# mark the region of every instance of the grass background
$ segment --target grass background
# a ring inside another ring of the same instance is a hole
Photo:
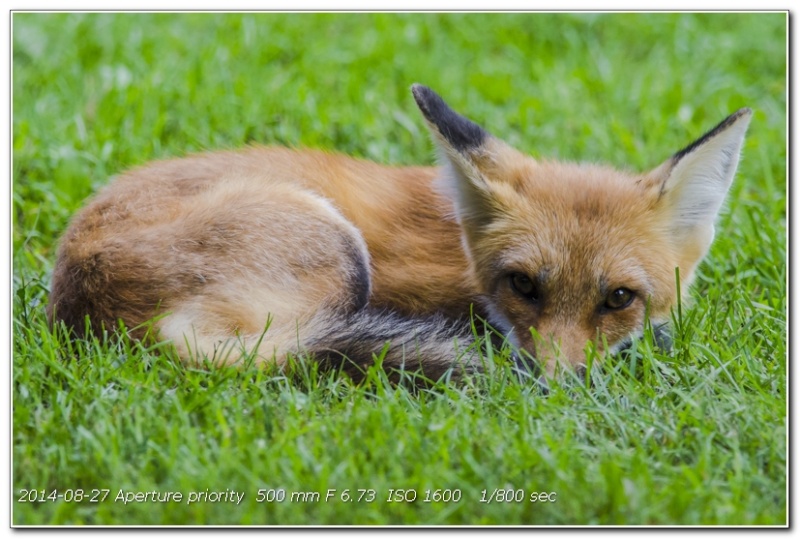
[[[786,15],[780,14],[60,14],[13,14],[13,520],[14,524],[779,524],[786,524]],[[646,339],[631,356],[608,363],[589,389],[575,380],[554,385],[548,397],[513,378],[503,368],[464,387],[443,386],[416,394],[388,385],[377,370],[363,386],[301,364],[292,378],[264,369],[206,371],[183,367],[167,354],[108,336],[72,345],[46,328],[44,313],[57,238],[84,200],[120,170],[160,157],[257,143],[323,147],[393,164],[432,163],[432,148],[408,89],[414,81],[434,87],[456,108],[512,144],[534,155],[604,162],[640,170],[655,166],[742,105],[755,110],[739,171],[709,257],[700,270],[692,307],[685,306],[676,325],[676,347],[669,355],[653,351]],[[186,504],[113,502],[119,491],[243,491],[244,502]],[[60,493],[110,489],[105,502],[19,501],[22,489]],[[480,502],[483,489],[557,492],[555,503]],[[325,492],[337,488],[337,501],[291,502],[292,492]],[[346,489],[374,489],[375,501],[341,502],[339,496]],[[424,502],[426,489],[459,491],[460,502]],[[257,503],[258,489],[285,489],[285,502]],[[417,502],[388,502],[389,489],[417,489]]]

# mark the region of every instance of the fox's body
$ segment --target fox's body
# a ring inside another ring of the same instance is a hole
[[[61,242],[48,311],[50,317],[82,332],[87,315],[93,327],[116,327],[120,319],[140,337],[151,318],[159,339],[172,341],[184,359],[234,362],[251,351],[259,360],[282,362],[287,355],[308,351],[323,359],[347,357],[361,366],[388,345],[385,366],[421,369],[437,378],[460,357],[468,368],[480,368],[469,320],[471,313],[489,321],[521,350],[535,356],[552,372],[557,358],[567,364],[582,364],[587,341],[613,351],[644,327],[646,312],[655,323],[667,320],[676,299],[675,267],[687,283],[711,242],[714,218],[732,178],[749,112],[744,109],[650,174],[636,175],[596,166],[536,161],[513,150],[452,111],[431,91],[417,85],[413,91],[444,156],[444,167],[389,167],[330,153],[271,148],[212,153],[153,163],[120,176],[76,217]]]

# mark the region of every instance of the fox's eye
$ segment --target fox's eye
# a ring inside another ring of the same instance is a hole
[[[510,280],[512,288],[520,295],[532,301],[539,301],[539,292],[536,285],[532,279],[526,275],[521,273],[514,273],[510,275]]]
[[[612,291],[607,297],[603,307],[609,310],[620,310],[630,305],[634,298],[635,294],[630,290],[626,288],[619,288]]]

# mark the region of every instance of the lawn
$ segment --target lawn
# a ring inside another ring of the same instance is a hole
[[[13,14],[13,416],[13,524],[68,524],[323,525],[330,524],[519,525],[656,524],[786,525],[787,521],[786,14],[67,14],[19,13]],[[717,229],[716,240],[686,304],[675,315],[675,347],[669,354],[654,349],[646,337],[631,352],[591,371],[591,382],[564,379],[546,394],[514,377],[500,357],[496,371],[462,385],[443,384],[419,392],[391,385],[375,367],[362,385],[302,362],[285,374],[272,369],[189,369],[165,350],[106,335],[72,343],[47,327],[44,314],[57,242],[71,215],[116,173],[155,158],[256,143],[326,148],[392,164],[433,163],[433,147],[408,89],[416,81],[433,87],[454,107],[520,149],[535,155],[607,163],[640,171],[654,167],[743,105],[755,110],[738,175]]]

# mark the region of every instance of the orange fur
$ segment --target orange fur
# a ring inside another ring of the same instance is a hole
[[[652,172],[638,176],[604,167],[540,161],[524,156],[450,110],[431,91],[415,86],[414,93],[443,155],[443,167],[391,167],[319,151],[256,147],[156,162],[126,173],[96,196],[75,218],[61,241],[47,315],[81,332],[87,315],[92,327],[115,327],[120,319],[140,338],[145,324],[154,317],[158,338],[170,340],[186,361],[236,362],[243,352],[254,351],[261,360],[278,360],[307,349],[351,355],[380,351],[383,340],[402,350],[392,365],[436,366],[435,374],[443,373],[473,341],[467,331],[447,329],[463,323],[472,308],[507,333],[517,347],[534,355],[552,372],[558,359],[569,365],[581,365],[588,341],[614,349],[643,327],[646,309],[654,320],[666,320],[676,299],[674,269],[678,267],[687,284],[710,242],[716,208],[694,224],[695,207],[677,193],[706,194],[691,174],[719,157],[707,148],[728,137],[737,157],[746,120],[711,134]],[[636,293],[629,307],[606,310],[607,296],[620,288]],[[518,273],[535,281],[536,298],[523,296],[511,283]],[[407,327],[412,336],[400,336],[401,320],[427,320]],[[731,177],[736,163],[716,166]],[[474,352],[466,361],[479,369]],[[724,196],[728,184],[714,190]]]

